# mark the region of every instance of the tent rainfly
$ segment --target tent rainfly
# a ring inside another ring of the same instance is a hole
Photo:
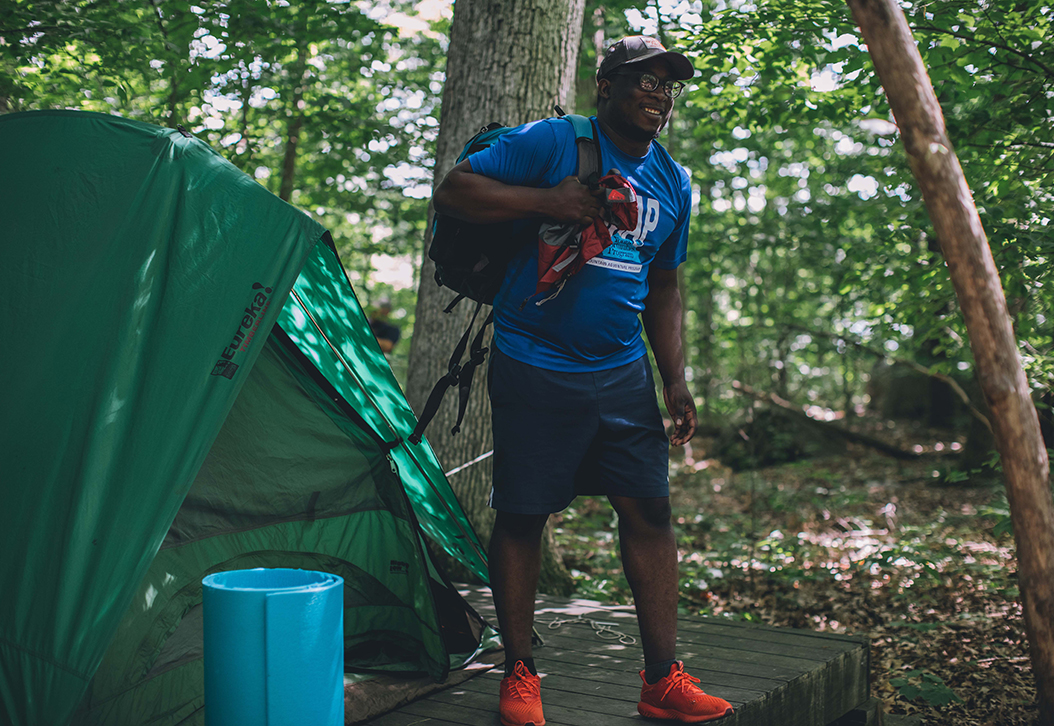
[[[434,567],[423,544],[422,531],[485,581],[486,558],[428,443],[408,444],[416,420],[378,348],[326,231],[307,215],[280,200],[198,140],[183,133],[111,116],[73,111],[48,111],[0,116],[0,362],[3,409],[0,431],[0,722],[22,726],[203,724],[201,577],[215,571],[266,566],[322,570],[343,576],[346,670],[424,672],[438,680],[465,661],[480,643],[483,624]]]

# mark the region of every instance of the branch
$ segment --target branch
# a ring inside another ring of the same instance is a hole
[[[161,12],[159,0],[151,0],[151,5],[154,7],[157,24],[162,35],[166,42],[168,41],[168,35],[163,16]]]
[[[998,48],[1019,56],[1025,59],[1038,67],[1046,73],[1049,77],[1054,78],[1054,70],[1025,52],[1014,48],[1005,44],[986,40],[947,29],[928,25],[916,24],[915,28],[919,30],[928,30],[935,33],[943,33],[960,39],[978,43],[991,47]]]
[[[905,460],[919,458],[920,454],[914,452],[906,451],[870,436],[855,432],[836,424],[812,418],[799,407],[773,393],[765,393],[757,391],[751,387],[738,381],[732,381],[731,387],[737,392],[759,401],[765,402],[778,407],[794,418],[815,426],[827,432],[833,433],[855,443],[859,443],[896,458]]]
[[[789,329],[797,330],[813,336],[833,340],[839,340],[858,349],[880,358],[891,360],[895,363],[905,365],[918,372],[942,381],[952,389],[968,409],[970,413],[982,423],[991,431],[991,424],[987,417],[973,404],[969,396],[956,380],[945,374],[932,371],[926,367],[911,360],[890,355],[885,351],[868,346],[861,342],[842,335],[810,330],[798,325],[788,325]]]
[[[1038,141],[1040,142],[1011,142],[999,144],[986,144],[964,143],[959,144],[960,147],[966,147],[986,149],[990,150],[1001,149],[1028,148],[1033,148],[1054,149],[1054,143]]]

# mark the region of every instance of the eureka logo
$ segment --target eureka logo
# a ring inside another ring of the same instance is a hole
[[[270,295],[273,291],[271,287],[266,287],[260,283],[253,283],[252,288],[254,294],[248,306],[244,309],[243,314],[238,326],[235,330],[230,344],[225,347],[215,365],[211,375],[218,375],[232,379],[239,366],[232,361],[236,354],[247,350],[258,329],[263,316],[270,304]]]

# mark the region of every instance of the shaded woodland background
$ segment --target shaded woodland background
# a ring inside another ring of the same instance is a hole
[[[702,434],[675,459],[673,490],[682,556],[684,609],[779,624],[871,634],[877,691],[892,712],[922,711],[927,723],[1030,724],[1034,700],[1017,598],[1008,515],[965,331],[948,275],[865,49],[843,3],[812,0],[757,2],[589,2],[584,12],[575,110],[592,112],[597,53],[619,35],[644,31],[687,50],[701,72],[679,100],[676,115],[661,141],[691,173],[696,209],[682,280],[689,381],[700,406]],[[61,2],[10,1],[0,7],[0,112],[73,107],[186,128],[282,198],[321,220],[332,232],[364,306],[388,294],[404,336],[392,356],[393,368],[405,378],[434,163],[452,7],[443,1],[395,2],[106,0]],[[1040,2],[911,2],[905,7],[996,258],[1044,432],[1050,446],[1054,335],[1050,266],[1054,173],[1054,50],[1050,47],[1052,9]],[[611,509],[601,502],[583,499],[557,522],[556,541],[577,592],[605,600],[630,597],[619,570]]]

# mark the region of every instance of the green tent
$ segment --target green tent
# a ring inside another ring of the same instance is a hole
[[[344,577],[346,668],[355,671],[414,671],[441,679],[481,642],[481,622],[435,569],[422,543],[421,530],[485,581],[486,559],[428,444],[405,441],[416,421],[371,333],[326,231],[310,217],[281,201],[195,138],[177,131],[99,114],[56,111],[0,116],[0,364],[3,407],[0,436],[0,722],[36,726],[79,724],[202,724],[201,577],[214,571],[268,566],[324,570]]]

